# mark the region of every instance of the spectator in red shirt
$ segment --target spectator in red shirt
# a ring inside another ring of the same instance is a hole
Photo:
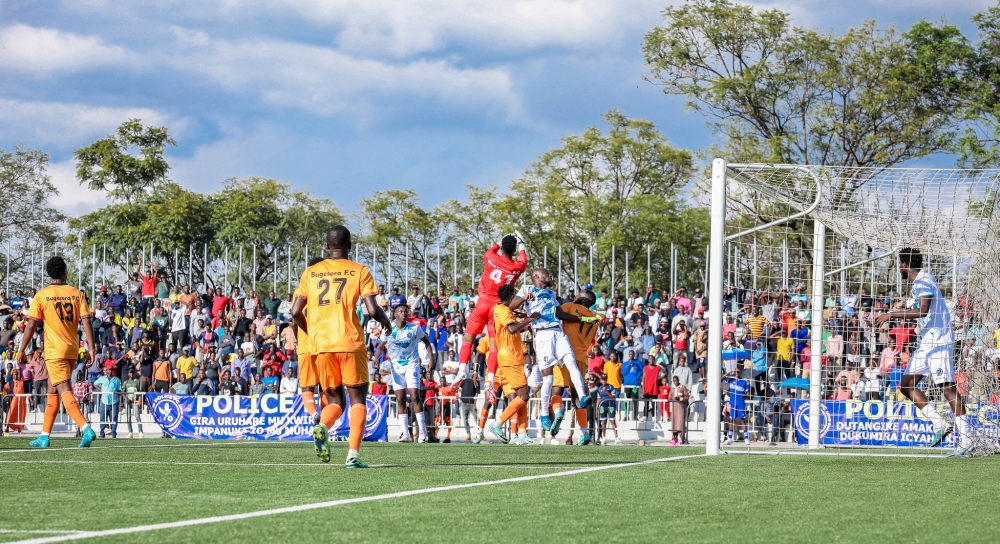
[[[141,293],[142,299],[137,309],[136,314],[142,322],[146,322],[146,311],[152,306],[152,302],[155,296],[157,280],[157,271],[152,265],[152,261],[147,261],[148,268],[147,275],[142,275],[142,262],[140,257],[137,268],[136,274],[139,274],[139,278],[142,284]]]
[[[661,400],[660,407],[660,419],[670,419],[670,402],[666,402],[670,397],[671,387],[670,389],[668,377],[664,377],[660,378],[659,382],[657,398]]]
[[[387,385],[383,382],[381,374],[376,372],[374,375],[374,382],[371,388],[371,395],[387,395]]]
[[[437,405],[435,397],[438,387],[438,385],[426,371],[422,371],[423,374],[422,387],[425,397],[424,415],[427,427],[428,442],[433,443],[440,442],[436,436],[437,430],[437,424],[436,420],[437,412]]]
[[[655,403],[650,400],[657,398],[658,390],[658,379],[662,369],[657,364],[648,364],[643,368],[642,383],[644,405],[644,417],[649,418],[655,411]]]
[[[594,373],[598,374],[603,373],[604,359],[598,347],[593,345],[588,362],[588,373]]]
[[[222,293],[222,289],[217,287],[215,290],[215,294],[212,300],[212,304],[211,313],[212,317],[217,317],[226,310],[233,300],[226,296]]]
[[[270,344],[268,350],[263,354],[262,361],[263,366],[268,367],[272,369],[272,375],[281,375],[283,365],[287,359],[284,354],[280,352],[274,344]]]
[[[901,351],[903,346],[909,343],[913,336],[913,329],[906,326],[900,321],[897,325],[888,332],[895,340],[895,351]]]

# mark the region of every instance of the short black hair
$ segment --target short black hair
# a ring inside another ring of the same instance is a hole
[[[345,226],[339,224],[328,229],[326,233],[326,242],[328,246],[345,248],[351,245],[351,235],[350,230]]]
[[[507,284],[502,286],[498,289],[497,294],[498,298],[502,301],[507,301],[513,298],[516,292],[515,286]]]
[[[501,247],[505,253],[509,254],[513,254],[517,247],[517,238],[512,235],[507,235],[502,238],[501,243]]]
[[[906,263],[909,268],[914,269],[921,269],[922,265],[923,257],[919,249],[906,247],[900,250],[898,255],[901,263]]]
[[[308,265],[308,266],[312,266],[321,262],[325,260],[325,258],[321,257],[314,257],[309,260]]]
[[[51,279],[60,279],[66,276],[67,270],[67,265],[63,257],[56,255],[47,260],[45,267],[46,272]]]
[[[591,306],[596,303],[596,297],[591,289],[583,289],[578,298],[584,301],[584,305]]]

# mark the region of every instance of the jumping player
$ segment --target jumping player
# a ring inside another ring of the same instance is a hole
[[[313,417],[314,423],[318,423],[319,419],[315,399],[315,389],[318,384],[314,355],[310,347],[309,336],[295,326],[294,320],[291,325],[296,335],[296,349],[298,361],[298,377],[300,385],[303,405],[306,411]],[[309,260],[308,266],[312,266],[324,260],[322,257],[315,257]],[[304,296],[301,291],[302,285],[300,284],[293,293],[293,297]],[[320,402],[321,408],[326,406],[325,396],[321,395]]]
[[[313,351],[318,383],[329,403],[320,413],[320,422],[315,425],[313,433],[316,452],[322,462],[330,461],[329,430],[343,413],[345,401],[342,386],[346,386],[350,401],[349,424],[349,448],[345,465],[350,468],[368,468],[359,456],[359,448],[363,437],[366,421],[366,400],[369,378],[367,351],[364,342],[364,332],[356,308],[359,300],[363,300],[368,314],[387,330],[391,328],[391,322],[376,301],[377,288],[368,268],[347,258],[352,245],[350,231],[340,224],[326,231],[326,244],[329,254],[328,258],[306,269],[300,279],[301,292],[293,301],[291,313],[296,326],[307,334]]]
[[[537,313],[520,320],[514,314],[510,306],[514,299],[515,291],[513,285],[504,285],[496,292],[500,303],[495,305],[493,319],[496,329],[495,341],[498,347],[497,357],[498,363],[498,372],[503,381],[503,394],[510,397],[508,405],[499,418],[491,424],[490,431],[505,444],[511,440],[501,426],[516,414],[521,427],[527,420],[528,385],[524,372],[524,346],[519,333],[540,317]],[[519,442],[530,444],[530,440],[524,441],[527,437],[526,433],[517,437]]]
[[[588,308],[596,304],[596,297],[590,289],[582,291],[575,301],[563,304],[560,308],[562,312],[580,318],[579,322],[562,321],[562,328],[572,348],[577,368],[581,375],[587,371],[588,353],[597,333],[597,323],[589,319],[596,317],[596,313]],[[572,384],[572,377],[568,365],[555,367],[552,394],[552,402],[554,409],[554,416],[550,432],[554,439],[559,431],[559,426],[562,420],[563,406],[562,396],[564,388]],[[569,391],[577,407],[575,412],[578,425],[582,433],[577,445],[587,445],[590,441],[586,405],[589,401],[583,401],[575,387]],[[585,391],[583,396],[590,400],[590,395]]]
[[[898,254],[900,272],[912,283],[911,290],[913,296],[917,301],[916,308],[890,311],[879,316],[875,321],[876,328],[890,320],[918,319],[920,327],[918,346],[912,355],[900,383],[900,392],[914,403],[925,417],[933,423],[935,433],[930,446],[936,446],[953,430],[953,426],[939,413],[917,386],[925,376],[931,375],[934,383],[939,385],[955,419],[954,427],[958,433],[958,448],[950,453],[949,457],[967,457],[972,447],[969,424],[955,381],[953,360],[955,340],[950,313],[935,278],[923,268],[923,258],[919,249],[903,248]]]
[[[532,284],[523,286],[510,306],[515,309],[524,304],[529,314],[539,314],[539,318],[532,324],[535,358],[542,376],[541,392],[540,396],[542,409],[541,424],[545,431],[551,431],[553,425],[557,431],[563,416],[561,408],[554,415],[555,421],[551,421],[547,413],[552,393],[555,366],[561,367],[567,371],[580,404],[578,408],[586,408],[589,398],[584,387],[582,374],[578,366],[569,340],[563,330],[561,322],[575,324],[596,322],[600,319],[593,315],[584,317],[566,312],[561,308],[551,287],[553,282],[548,271],[543,268],[536,268],[531,275]]]
[[[507,235],[503,237],[500,244],[495,244],[483,255],[484,267],[478,288],[479,298],[467,322],[463,341],[459,356],[459,369],[453,386],[453,392],[458,393],[458,384],[467,376],[468,366],[472,353],[474,338],[485,330],[490,338],[490,350],[487,360],[487,372],[484,390],[488,401],[495,404],[493,382],[497,367],[498,348],[495,338],[495,330],[493,322],[494,307],[499,301],[497,292],[499,288],[506,285],[514,285],[526,269],[527,263],[523,239],[519,234],[517,236]],[[517,260],[513,259],[517,250]]]
[[[82,431],[82,439],[78,447],[83,448],[89,447],[96,436],[80,409],[70,385],[71,372],[77,361],[79,346],[77,328],[81,320],[87,345],[86,357],[88,366],[92,364],[95,351],[94,335],[85,296],[81,291],[67,284],[67,264],[61,256],[54,256],[46,262],[45,269],[52,282],[36,294],[28,311],[28,320],[16,358],[21,365],[26,363],[25,347],[32,341],[39,323],[43,323],[44,358],[50,381],[41,435],[29,444],[34,447],[48,448],[50,444],[50,433],[59,410],[60,398],[66,411]]]
[[[426,345],[429,353],[433,352],[428,338],[421,327],[407,321],[409,308],[407,303],[401,303],[393,309],[394,322],[390,332],[384,331],[381,337],[381,343],[376,350],[375,361],[380,360],[382,352],[387,352],[391,365],[392,386],[397,399],[397,408],[399,420],[403,430],[403,441],[407,442],[411,440],[409,426],[407,403],[407,392],[409,397],[419,429],[418,442],[423,443],[428,441],[422,402],[418,393],[421,386],[420,372],[421,368],[417,346],[422,342]]]

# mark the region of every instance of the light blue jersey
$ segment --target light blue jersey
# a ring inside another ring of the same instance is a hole
[[[534,296],[534,300],[525,302],[523,307],[529,316],[537,312],[541,317],[535,321],[531,325],[533,329],[537,330],[562,327],[556,316],[556,308],[560,305],[554,293],[551,289],[543,288],[539,288],[529,284],[521,287],[516,296],[521,299],[530,293]]]
[[[407,365],[418,360],[418,346],[420,342],[425,336],[424,331],[417,325],[408,322],[403,328],[398,328],[393,324],[392,333],[388,335],[383,333],[381,340],[386,346],[389,360],[396,365]]]

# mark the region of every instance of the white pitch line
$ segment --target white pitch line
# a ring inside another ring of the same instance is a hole
[[[259,447],[262,445],[300,445],[307,442],[302,441],[290,442],[241,441],[220,441],[215,443],[211,442],[206,443],[200,442],[169,444],[126,445],[104,446],[92,446],[88,448],[67,447],[61,448],[37,448],[0,450],[0,454],[11,453],[45,452],[58,451],[79,451],[113,449],[134,449],[155,448],[178,447],[213,447],[234,446],[255,445]]]
[[[189,462],[167,461],[102,461],[69,459],[63,460],[51,460],[21,459],[19,460],[0,460],[0,464],[82,464],[105,465],[140,465],[191,466],[221,466],[232,467],[235,463],[229,462]],[[581,468],[577,465],[531,465],[509,464],[475,465],[436,463],[430,464],[373,464],[369,467],[378,468],[438,467],[457,468],[504,468],[539,469],[564,469]],[[305,467],[328,468],[332,465],[320,463],[260,463],[254,462],[245,468],[264,467]]]
[[[72,530],[31,530],[9,529],[0,529],[0,534],[18,534],[22,533],[27,534],[77,534],[84,531]]]
[[[619,468],[624,468],[703,457],[704,454],[670,457],[643,461],[577,469],[568,471],[518,477],[489,481],[420,489],[370,496],[314,503],[243,513],[121,528],[15,541],[15,544],[44,544],[119,535],[187,527],[206,524],[234,521],[265,516],[299,512],[352,504],[407,497],[446,491],[521,482],[574,475]]]
[[[869,457],[889,457],[912,458],[929,458],[934,459],[947,458],[947,455],[925,454],[880,453],[851,452],[789,451],[748,451],[728,450],[723,452],[727,454],[748,455],[770,455],[774,456],[783,455],[814,456],[834,456]]]

